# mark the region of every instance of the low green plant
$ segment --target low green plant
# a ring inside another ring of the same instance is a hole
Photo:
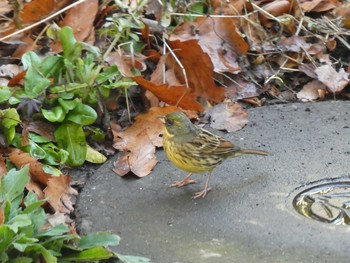
[[[116,66],[104,67],[99,49],[82,42],[76,40],[71,27],[63,27],[56,32],[56,36],[59,40],[63,49],[62,54],[54,54],[48,55],[43,58],[34,52],[29,52],[23,55],[22,59],[23,67],[26,72],[23,86],[9,87],[0,87],[0,104],[4,107],[10,107],[0,111],[0,145],[12,145],[25,151],[30,152],[32,156],[41,160],[48,165],[68,164],[73,167],[82,165],[86,159],[88,146],[86,139],[86,133],[83,128],[94,124],[97,118],[97,114],[95,108],[98,104],[102,105],[104,100],[108,98],[112,89],[120,89],[126,93],[128,88],[136,83],[129,78],[124,77]],[[16,126],[24,119],[31,121],[38,119],[43,119],[55,125],[54,141],[42,141],[45,139],[38,137],[33,140],[34,134],[29,140],[29,145],[21,146],[21,135],[16,132]],[[89,129],[90,133],[95,129]]]
[[[104,232],[99,232],[80,237],[78,234],[69,234],[69,228],[63,223],[52,226],[48,222],[48,216],[42,206],[47,200],[38,200],[36,193],[28,192],[24,197],[24,189],[30,178],[29,173],[29,165],[27,165],[20,170],[11,169],[7,175],[1,177],[0,186],[0,218],[4,223],[0,222],[0,261],[4,263],[42,262],[43,259],[46,263],[61,262],[89,262],[112,258],[119,258],[122,262],[129,263],[142,263],[151,262],[147,259],[142,257],[120,255],[106,248],[108,246],[117,246],[120,240],[119,236]]]

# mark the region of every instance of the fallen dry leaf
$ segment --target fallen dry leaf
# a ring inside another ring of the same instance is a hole
[[[314,54],[322,53],[324,49],[324,46],[317,43],[313,44],[307,43],[304,37],[298,36],[294,36],[290,37],[281,37],[281,41],[280,39],[279,44],[283,49],[285,51],[289,51],[297,53],[303,52],[304,51],[311,55],[316,55]]]
[[[280,1],[275,1],[271,2],[266,5],[262,7],[266,12],[275,17],[281,16],[281,15],[285,14],[289,14],[291,8],[291,4],[290,1],[284,0],[278,0]],[[266,26],[270,27],[271,25],[269,20],[271,17],[267,15],[263,12],[259,12],[259,17],[262,23]]]
[[[45,195],[42,188],[42,185],[36,181],[34,181],[31,177],[30,179],[27,185],[26,184],[26,189],[31,192],[37,194],[39,200],[40,199],[44,199],[45,197]]]
[[[94,31],[93,23],[96,17],[98,10],[99,5],[98,4],[98,0],[88,0],[68,10],[63,20],[59,22],[60,27],[69,26],[73,29],[74,36],[77,41],[83,41],[88,42],[90,35],[92,35]],[[61,44],[58,42],[56,42],[51,45],[51,49],[55,52],[61,52],[62,50]],[[89,41],[90,43],[94,41]]]
[[[38,183],[39,182],[41,187],[46,187],[42,192],[44,193],[44,197],[49,199],[48,203],[50,204],[55,211],[66,213],[70,213],[74,210],[73,206],[73,202],[70,198],[71,195],[77,195],[77,191],[69,186],[70,178],[68,175],[52,176],[51,174],[45,173],[40,162],[29,154],[22,151],[11,147],[8,151],[8,159],[12,162],[18,167],[22,167],[27,164],[31,165],[30,166],[30,170],[31,180],[28,184],[28,190],[32,190],[42,197],[41,189]]]
[[[42,184],[46,185],[48,181],[48,180],[51,176],[51,174],[45,173],[42,167],[42,164],[28,153],[22,151],[16,148],[12,148],[10,149],[9,150],[9,154],[8,159],[18,167],[22,167],[27,164],[30,164],[30,172],[32,179],[41,183]]]
[[[316,75],[315,70],[318,67],[312,63],[306,63],[299,65],[298,69],[302,72],[306,74],[308,76],[314,79],[318,78],[317,77],[317,73]]]
[[[345,72],[346,71],[342,68],[341,68],[338,73],[331,65],[324,65],[315,69],[315,73],[317,74],[318,80],[319,80],[324,84],[325,84],[329,91],[335,94],[341,92],[349,82],[348,75],[349,77],[349,73]]]
[[[31,121],[26,123],[26,124],[28,131],[30,131],[38,134],[46,138],[51,141],[55,141],[54,134],[55,126],[48,122],[46,122],[38,120],[39,121]]]
[[[200,47],[207,53],[213,64],[215,72],[230,72],[232,73],[240,71],[240,67],[237,62],[239,56],[247,54],[248,46],[237,29],[235,25],[236,20],[232,18],[200,17],[191,22],[186,22],[175,29],[173,34],[168,38],[171,40],[180,40],[185,41],[191,39],[198,39]]]
[[[255,83],[247,81],[241,78],[240,77],[237,81],[228,87],[227,88],[225,93],[227,98],[231,99],[232,101],[236,101],[242,99],[258,96],[266,90],[259,90],[259,88]]]
[[[297,94],[297,98],[301,100],[303,102],[314,101],[320,99],[322,99],[326,90],[326,86],[321,82],[317,80],[314,80],[310,82],[303,86],[302,90],[300,90]]]
[[[137,177],[143,177],[149,174],[157,162],[157,159],[155,155],[155,147],[159,147],[162,146],[162,140],[163,124],[159,118],[173,111],[180,111],[177,107],[168,106],[162,108],[158,107],[150,108],[149,112],[139,115],[135,118],[136,122],[126,130],[121,132],[113,131],[114,139],[114,147],[124,153],[114,162],[114,170],[118,175],[123,176],[129,172],[133,172]]]
[[[45,194],[45,198],[49,198],[48,202],[55,211],[67,214],[74,211],[74,206],[73,208],[74,203],[71,198],[71,195],[78,195],[78,192],[74,189],[70,187],[70,177],[65,175],[61,175],[59,176],[53,176],[48,180],[47,187],[43,191]]]
[[[139,177],[143,177],[149,174],[158,161],[155,155],[155,148],[148,136],[145,130],[137,134],[136,141],[142,141],[142,147],[134,147],[132,152],[128,152],[121,157],[116,160],[113,171],[115,171],[118,175],[123,176],[129,172],[133,173]]]
[[[162,101],[170,105],[176,105],[184,109],[189,110],[204,111],[203,106],[197,101],[197,97],[192,90],[187,88],[183,86],[168,86],[167,84],[159,85],[153,83],[144,79],[142,76],[137,76],[132,78],[135,81],[145,89],[151,92],[158,98]]]
[[[7,13],[13,10],[13,6],[8,3],[8,1],[0,1],[0,14],[2,17]]]
[[[2,175],[7,174],[6,164],[5,162],[5,158],[1,152],[0,155],[0,180]],[[2,151],[2,148],[0,148],[0,151]]]
[[[216,103],[221,102],[224,98],[224,87],[216,87],[213,77],[213,65],[208,54],[204,52],[196,40],[181,41],[177,40],[178,41],[169,41],[168,43],[177,57],[181,62],[186,74],[189,86],[197,96]],[[167,64],[168,68],[173,68],[174,72],[181,83],[186,84],[183,70],[172,56],[168,56]]]
[[[119,53],[121,52],[111,52],[105,60],[105,61],[109,63],[109,65],[116,65],[121,74],[125,77],[132,77],[135,75],[130,71],[134,68],[138,68],[142,71],[146,69],[146,66],[143,61],[147,58],[139,53],[137,56],[133,55],[133,59],[130,55],[125,55],[125,51],[121,50],[122,54]]]
[[[240,104],[230,101],[226,101],[217,105],[216,105],[207,112],[211,117],[211,122],[210,126],[215,129],[222,130],[226,130],[229,132],[233,132],[239,130],[245,126],[248,122],[248,113],[244,110]]]
[[[321,12],[333,9],[336,7],[340,4],[338,0],[314,0],[310,1],[302,1],[301,5],[299,6],[302,8],[304,12],[311,12],[309,11],[317,12]]]
[[[21,12],[20,18],[23,23],[30,23],[35,22],[41,19],[42,18],[47,16],[58,9],[58,7],[55,0],[34,0],[30,2],[26,4],[25,4]]]

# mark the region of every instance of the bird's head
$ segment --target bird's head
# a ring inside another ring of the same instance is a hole
[[[180,112],[173,112],[169,114],[167,114],[164,118],[164,122],[166,131],[168,136],[172,137],[176,134],[176,137],[183,137],[184,139],[192,136],[197,134],[197,129],[195,125],[188,119],[184,113]]]

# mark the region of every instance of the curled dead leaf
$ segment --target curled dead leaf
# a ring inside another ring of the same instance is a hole
[[[231,132],[239,130],[245,126],[248,122],[248,113],[244,110],[240,104],[231,101],[227,101],[214,106],[207,112],[211,117],[211,122],[210,126],[215,129],[224,130]]]
[[[324,99],[325,91],[326,91],[326,87],[324,84],[317,80],[313,80],[305,85],[304,86],[301,91],[300,90],[297,94],[297,98],[301,100],[303,102],[314,101],[320,99],[320,100]]]
[[[348,79],[349,74],[342,68],[337,72],[331,65],[324,65],[315,69],[315,73],[317,74],[318,80],[322,82],[328,89],[331,92],[335,94],[341,92],[349,82],[349,77]]]
[[[157,107],[150,108],[149,112],[137,116],[134,124],[124,131],[113,131],[114,141],[113,147],[123,152],[122,155],[115,162],[113,171],[117,173],[118,175],[123,176],[130,172],[134,173],[137,177],[143,177],[149,174],[158,161],[155,155],[155,147],[162,147],[162,140],[163,124],[159,118],[173,111],[180,111],[177,107],[168,106],[163,108]]]
[[[55,211],[67,214],[75,210],[73,206],[75,202],[71,200],[71,195],[78,195],[78,193],[75,189],[70,187],[70,177],[65,175],[58,176],[53,176],[48,180],[47,187],[43,191],[47,199],[48,197],[48,202]]]

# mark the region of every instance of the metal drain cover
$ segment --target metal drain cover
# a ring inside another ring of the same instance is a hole
[[[350,225],[350,181],[348,176],[345,178],[349,181],[344,181],[344,177],[333,179],[317,181],[296,189],[298,192],[293,199],[293,206],[297,212],[306,217],[317,221],[337,225]]]

